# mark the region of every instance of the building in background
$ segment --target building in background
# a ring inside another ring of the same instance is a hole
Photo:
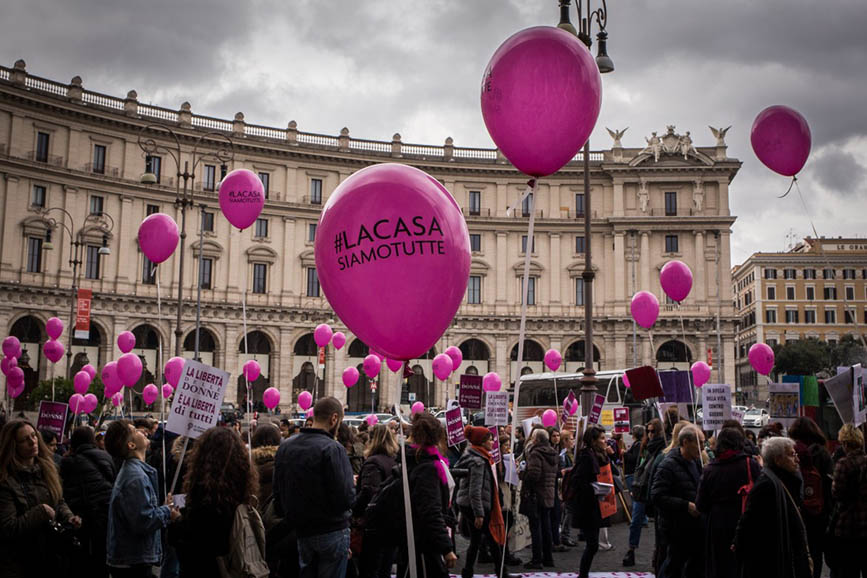
[[[216,198],[221,166],[201,164],[194,177],[195,210],[188,215],[182,334],[184,355],[192,358],[199,255],[203,256],[201,358],[238,376],[243,361],[255,357],[263,367],[255,388],[258,397],[269,384],[280,389],[285,408],[305,388],[345,398],[351,411],[365,411],[393,400],[398,378],[384,371],[373,399],[367,383],[345,390],[339,378],[345,366],[360,365],[368,347],[352,336],[341,350],[327,349],[324,372],[320,370],[312,331],[316,324],[335,319],[318,283],[313,247],[320,210],[336,186],[361,167],[380,162],[410,163],[439,179],[461,205],[469,226],[473,262],[466,298],[450,328],[424,359],[411,361],[415,372],[402,393],[438,407],[454,394],[454,383],[431,382],[431,357],[451,345],[459,345],[465,359],[459,372],[483,374],[495,370],[508,382],[518,375],[517,344],[524,251],[532,252],[525,371],[541,371],[544,350],[559,348],[570,372],[584,366],[583,269],[585,248],[592,243],[594,270],[594,329],[597,366],[608,370],[646,364],[684,368],[697,359],[712,361],[715,382],[734,382],[735,319],[731,291],[729,186],[741,163],[727,156],[723,131],[712,146],[693,146],[689,131],[679,135],[671,125],[662,136],[636,137],[640,148],[623,148],[618,130],[611,149],[590,153],[593,238],[582,235],[585,201],[580,157],[537,185],[535,238],[527,240],[528,203],[509,216],[505,210],[525,192],[526,180],[494,149],[457,147],[449,137],[442,146],[405,144],[397,133],[389,142],[355,139],[344,128],[337,137],[301,132],[294,121],[282,129],[248,124],[240,112],[231,121],[193,114],[188,102],[177,110],[142,104],[133,90],[124,98],[85,90],[79,77],[66,84],[29,75],[22,60],[0,71],[0,331],[20,336],[30,354],[29,384],[50,374],[40,353],[46,318],[56,315],[68,322],[72,282],[69,237],[56,228],[48,251],[49,222],[44,209],[63,206],[82,227],[86,248],[78,286],[92,291],[91,329],[86,339],[73,341],[74,368],[86,362],[101,365],[120,355],[114,344],[120,331],[133,330],[149,376],[155,371],[160,343],[166,359],[174,348],[178,254],[159,266],[157,277],[136,244],[137,225],[151,212],[165,212],[180,220],[174,203],[177,177],[172,159],[145,156],[137,143],[142,127],[159,120],[180,134],[184,155],[190,155],[193,141],[207,131],[220,131],[234,140],[235,158],[227,169],[250,168],[266,182],[268,201],[259,223],[240,234],[220,214]],[[672,258],[687,262],[695,276],[693,291],[679,307],[663,298],[658,279],[659,269]],[[663,306],[652,336],[632,322],[629,311],[630,296],[643,289],[655,292]],[[248,352],[244,353],[241,298],[247,284]],[[156,185],[142,185],[139,177],[148,169],[159,177]],[[109,235],[100,232],[107,214],[115,223]],[[230,392],[226,399],[241,400],[244,388]],[[162,300],[160,316],[157,307],[158,277]],[[98,251],[104,243],[112,252],[107,257]]]

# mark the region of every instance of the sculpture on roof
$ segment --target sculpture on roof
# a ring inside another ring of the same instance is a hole
[[[622,148],[621,139],[629,127],[622,130],[616,130],[612,131],[612,130],[606,127],[606,129],[613,140],[612,148]]]
[[[727,146],[725,142],[725,137],[727,132],[731,127],[731,125],[725,128],[719,128],[719,129],[709,126],[710,129],[713,135],[716,139],[716,146],[721,147]]]

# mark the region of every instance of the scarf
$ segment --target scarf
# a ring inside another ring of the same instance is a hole
[[[497,465],[487,449],[482,446],[472,445],[471,448],[487,459],[490,465],[493,479],[493,501],[489,525],[489,531],[495,542],[499,545],[504,545],[506,541],[506,531],[499,496],[495,466]]]

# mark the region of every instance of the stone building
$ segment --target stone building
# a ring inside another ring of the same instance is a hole
[[[238,376],[246,358],[258,358],[264,371],[255,385],[257,399],[268,384],[279,388],[287,405],[303,387],[346,398],[351,410],[361,411],[391,399],[398,380],[391,374],[383,379],[373,399],[366,383],[346,391],[339,378],[345,366],[360,364],[368,347],[351,336],[342,350],[327,349],[324,371],[319,368],[311,329],[326,320],[342,330],[319,287],[312,250],[321,207],[338,184],[359,168],[381,162],[409,163],[440,179],[463,208],[471,234],[472,266],[467,296],[454,321],[427,358],[454,344],[463,349],[463,373],[499,372],[507,382],[519,374],[516,359],[522,270],[529,214],[526,203],[510,216],[505,210],[523,194],[526,181],[495,149],[458,148],[450,138],[438,146],[403,143],[398,133],[389,141],[356,139],[345,128],[336,136],[301,132],[293,120],[284,129],[248,124],[241,112],[232,121],[193,114],[188,102],[176,110],[140,103],[134,90],[123,98],[87,91],[78,76],[67,84],[30,75],[22,61],[0,70],[0,330],[20,336],[29,353],[28,388],[52,372],[39,352],[48,316],[70,319],[73,281],[71,239],[81,242],[78,286],[93,292],[89,339],[72,341],[72,370],[88,361],[101,365],[120,355],[114,343],[121,330],[133,330],[148,372],[154,372],[160,343],[165,359],[175,350],[179,252],[155,270],[136,246],[137,226],[149,212],[167,212],[181,225],[183,211],[175,203],[185,162],[193,175],[187,182],[196,206],[187,208],[181,337],[185,356],[193,357],[199,255],[202,275],[201,358]],[[723,137],[710,146],[693,146],[689,131],[680,136],[671,125],[662,137],[649,136],[646,147],[623,148],[618,130],[612,148],[591,153],[592,239],[583,238],[584,194],[581,155],[557,174],[540,180],[536,195],[536,233],[529,245],[532,254],[525,370],[541,371],[543,351],[555,347],[563,352],[567,371],[584,366],[582,273],[586,243],[593,244],[595,357],[599,368],[612,369],[648,363],[683,366],[691,360],[713,357],[715,380],[731,383],[734,377],[735,322],[731,290],[729,186],[741,164],[727,155]],[[231,229],[218,210],[216,190],[223,171],[243,167],[256,171],[267,185],[268,201],[259,223],[242,233]],[[663,300],[657,272],[670,258],[686,261],[695,275],[694,289],[680,307]],[[431,381],[430,359],[412,361],[416,373],[404,387],[404,400],[410,392],[430,405],[442,406],[455,385]],[[629,311],[630,295],[643,288],[659,295],[663,310],[651,336],[634,328]],[[170,135],[152,124],[167,124],[179,137],[181,168],[168,154],[144,154],[140,139],[176,146]],[[225,163],[196,159],[223,146],[231,138],[234,157]],[[245,355],[241,297],[246,283],[248,351]],[[142,184],[145,171],[159,178],[156,184]],[[53,371],[64,375],[67,365],[61,361]],[[227,400],[244,396],[231,391]]]

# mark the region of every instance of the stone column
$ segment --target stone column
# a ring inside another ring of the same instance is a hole
[[[704,241],[704,232],[697,230],[692,232],[694,233],[695,245],[695,272],[696,286],[694,292],[696,305],[699,306],[706,304],[708,296],[706,287],[707,283],[705,268]]]
[[[292,351],[292,328],[287,326],[281,326],[279,330],[277,353],[276,360],[272,361],[272,367],[271,386],[275,387],[280,391],[281,399],[280,407],[288,409],[294,400],[292,398],[292,362],[295,356],[290,354]]]
[[[11,226],[8,216],[16,213],[14,209],[16,204],[20,204],[19,177],[7,174],[5,176],[5,196],[3,205],[5,218],[0,220],[0,227],[2,227],[2,232],[0,232],[0,266],[4,269],[12,269],[15,251],[13,249],[15,245],[13,241],[15,232],[15,227]],[[65,235],[65,233],[61,228],[54,232],[54,243],[60,247],[61,234]],[[26,262],[22,264],[21,270],[26,269]],[[25,251],[20,253],[26,256],[26,248]]]
[[[507,295],[507,270],[508,237],[507,233],[498,231],[496,234],[497,243],[496,244],[496,284],[495,289],[496,293],[495,301],[498,312],[506,313]]]
[[[624,186],[623,182],[615,181],[613,184],[613,198],[614,210],[613,217],[622,217],[625,213],[625,202],[623,186]]]
[[[625,314],[624,306],[626,295],[625,296],[626,286],[629,278],[627,274],[625,258],[625,253],[624,232],[618,232],[614,234],[614,291],[616,310],[616,314]]]
[[[645,231],[641,232],[640,257],[641,273],[639,290],[646,290],[651,292],[655,292],[654,287],[651,286],[651,258],[649,242],[650,233]]]
[[[624,368],[631,367],[631,360],[627,361],[627,340],[625,336],[618,336],[615,338],[614,359],[614,367],[619,368]]]
[[[282,273],[283,277],[282,282],[281,300],[284,306],[292,305],[295,295],[292,279],[293,274],[297,275],[300,266],[295,249],[296,219],[288,217],[283,217],[283,245],[281,253],[283,268]]]
[[[561,294],[561,234],[553,232],[549,234],[550,273],[549,277],[550,293],[549,305],[556,306],[559,313],[559,307],[562,299]]]

